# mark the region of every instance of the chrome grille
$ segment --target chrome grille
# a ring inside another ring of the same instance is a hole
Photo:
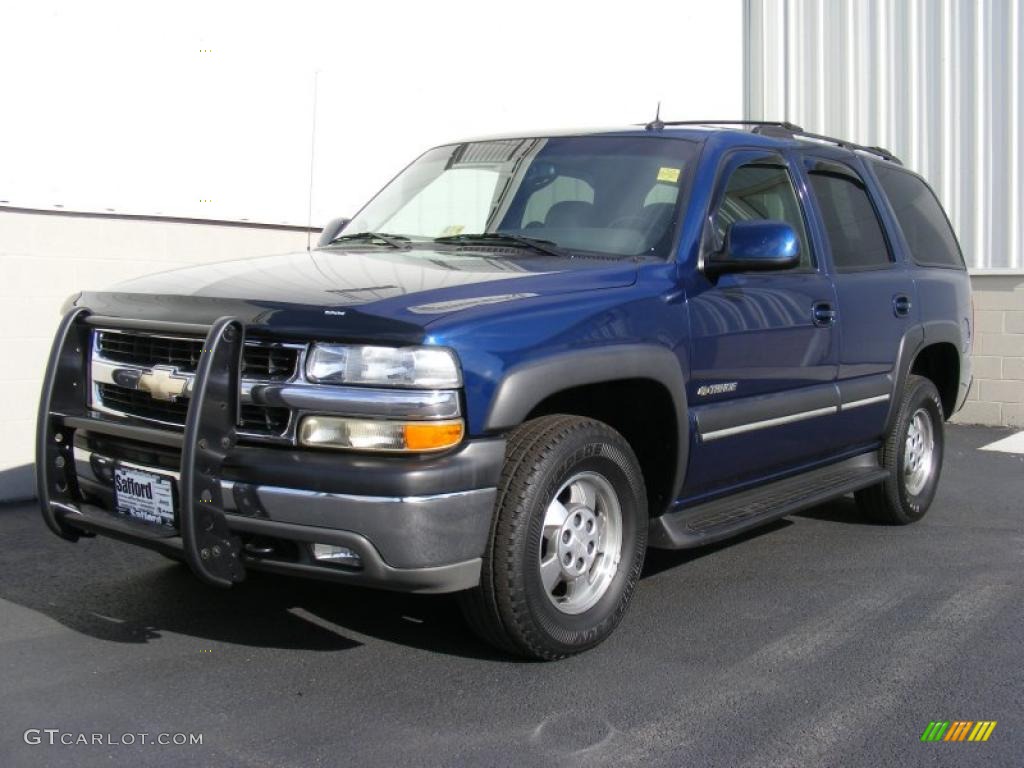
[[[204,343],[204,339],[143,334],[129,332],[104,330],[97,332],[95,342],[97,351],[104,359],[141,366],[166,365],[174,366],[182,373],[192,373],[196,371]],[[243,354],[242,377],[265,380],[280,381],[289,379],[294,375],[300,351],[295,346],[267,345],[250,342],[246,344]]]
[[[137,417],[183,427],[186,419],[189,401],[184,399],[173,401],[163,401],[152,398],[148,393],[111,384],[96,384],[98,394],[103,405],[107,408]],[[290,414],[289,408],[273,407],[250,404],[241,404],[241,429],[252,433],[272,435],[281,435],[287,430]]]
[[[178,375],[195,376],[204,345],[203,338],[105,329],[94,331],[92,349],[94,378],[100,364],[123,366],[125,371],[148,371],[157,366],[172,366]],[[107,378],[93,379],[92,386],[92,406],[102,412],[143,419],[174,427],[184,427],[190,402],[187,395],[171,400],[157,398],[137,387],[133,382]],[[286,384],[297,379],[303,345],[247,341],[243,351],[243,392],[255,384]],[[243,401],[241,405],[239,430],[241,435],[278,441],[291,439],[291,410],[287,407],[258,404]]]

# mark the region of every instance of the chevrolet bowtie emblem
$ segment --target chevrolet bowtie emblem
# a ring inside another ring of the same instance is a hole
[[[159,400],[172,401],[184,394],[189,384],[189,378],[178,374],[176,368],[165,366],[155,366],[152,370],[141,375],[138,380],[138,389],[148,392],[153,398]]]

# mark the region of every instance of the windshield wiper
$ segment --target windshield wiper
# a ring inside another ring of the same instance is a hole
[[[565,258],[572,258],[573,254],[559,246],[553,241],[510,233],[502,232],[491,232],[489,233],[461,234],[434,238],[435,242],[469,244],[478,243],[501,243],[512,244],[527,248],[550,255]]]
[[[374,241],[379,241],[393,248],[400,249],[409,249],[409,238],[401,235],[397,235],[374,232],[358,232],[360,233],[343,234],[333,239],[329,244],[333,244],[345,241],[355,241],[359,240]]]

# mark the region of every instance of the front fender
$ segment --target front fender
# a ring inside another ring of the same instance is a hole
[[[579,386],[631,379],[653,380],[665,387],[671,397],[676,413],[678,457],[673,483],[673,498],[679,497],[687,465],[689,442],[689,424],[684,377],[677,356],[666,347],[650,344],[624,344],[575,350],[524,363],[508,370],[498,386],[489,408],[485,424],[486,430],[498,432],[520,425],[535,407],[548,397],[561,391]]]

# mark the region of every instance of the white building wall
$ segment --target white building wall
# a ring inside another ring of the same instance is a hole
[[[14,210],[0,206],[0,307],[4,308],[0,333],[0,501],[34,496],[33,445],[36,412],[43,371],[63,301],[76,291],[107,288],[118,282],[149,273],[205,262],[303,249],[306,243],[306,232],[288,229],[152,219]]]
[[[517,0],[512,4],[465,0],[342,2],[333,0],[263,3],[234,0],[176,0],[172,9],[134,0],[33,0],[4,3],[0,24],[0,204],[91,210],[279,223],[321,225],[334,216],[348,216],[418,154],[440,143],[495,133],[617,125],[650,121],[660,99],[664,116],[676,119],[742,117],[742,0],[688,1],[634,0],[627,5],[578,0]],[[310,213],[310,155],[315,143],[315,172]]]

